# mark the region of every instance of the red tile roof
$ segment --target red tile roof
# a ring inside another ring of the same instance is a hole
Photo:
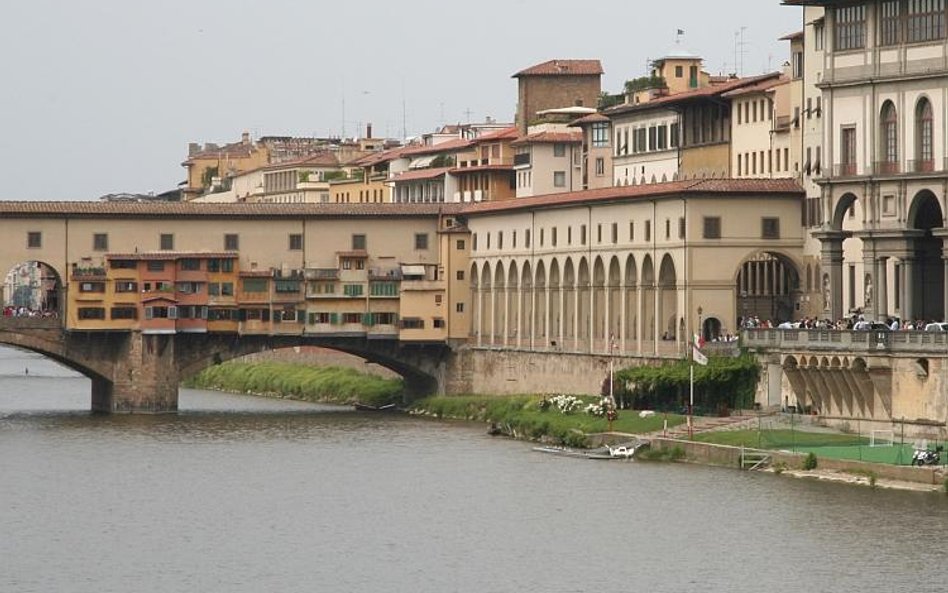
[[[350,161],[348,164],[352,166],[371,167],[381,163],[390,161],[399,158],[406,147],[399,147],[371,154]]]
[[[318,203],[314,204],[244,203],[143,202],[106,202],[0,201],[0,218],[195,218],[218,219],[224,218],[269,219],[312,217],[317,218],[370,218],[393,217],[435,216],[440,213],[453,211],[457,208],[453,204],[421,203]]]
[[[642,111],[657,107],[671,105],[677,103],[717,96],[744,87],[757,84],[768,79],[776,79],[782,75],[778,71],[762,75],[731,80],[725,83],[714,85],[657,98],[647,102],[634,105],[621,105],[607,109],[603,112],[607,115],[617,115],[637,111]]]
[[[520,71],[512,76],[514,78],[525,76],[581,76],[602,75],[604,72],[600,60],[573,59],[555,59],[541,63]]]
[[[473,140],[473,143],[478,144],[486,142],[502,140],[512,140],[519,137],[519,130],[515,125],[504,129],[495,131],[479,136]]]
[[[517,145],[541,143],[582,143],[583,137],[581,132],[550,132],[546,131],[527,135],[511,143]]]
[[[492,202],[484,202],[464,205],[463,213],[471,215],[497,213],[547,207],[567,207],[586,203],[620,201],[636,199],[647,199],[666,196],[697,195],[710,194],[749,195],[777,194],[802,196],[805,190],[792,179],[706,179],[669,182],[665,183],[615,187],[545,195]]]
[[[574,120],[574,121],[567,125],[571,127],[578,127],[587,124],[602,122],[607,122],[611,121],[610,119],[601,113],[593,113]]]
[[[418,169],[417,170],[407,171],[399,174],[390,180],[399,183],[397,182],[402,182],[432,179],[443,176],[449,171],[453,169],[453,167],[442,167],[438,168]]]
[[[465,167],[451,168],[450,173],[454,175],[459,175],[468,173],[472,173],[496,171],[512,171],[515,167],[512,165],[495,164],[493,165],[481,165]]]
[[[109,253],[104,256],[109,260],[160,260],[193,259],[207,258],[216,259],[233,259],[239,257],[239,253],[235,251],[231,252],[204,252],[182,251],[156,251],[152,252],[118,253]]]
[[[301,166],[324,167],[340,167],[340,162],[338,156],[331,151],[322,151],[310,155],[279,163],[269,165],[263,168],[267,170],[283,169]]]
[[[445,152],[455,152],[467,148],[473,143],[467,139],[454,139],[431,145],[411,146],[403,148],[400,157],[407,157],[434,154]]]
[[[182,164],[189,164],[198,159],[213,159],[225,157],[230,158],[246,158],[252,155],[257,149],[255,145],[251,143],[236,142],[220,146],[214,149],[202,150],[190,155]]]
[[[731,91],[726,92],[721,95],[722,97],[729,98],[748,94],[765,92],[790,82],[789,78],[781,75],[779,78],[769,78],[750,85],[744,86]]]

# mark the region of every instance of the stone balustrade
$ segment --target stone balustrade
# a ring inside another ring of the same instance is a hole
[[[858,331],[807,329],[770,329],[746,329],[742,331],[742,345],[750,349],[836,352],[892,354],[907,353],[948,354],[948,332],[902,331]]]

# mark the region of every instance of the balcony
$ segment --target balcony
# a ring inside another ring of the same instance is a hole
[[[313,268],[309,269],[306,269],[304,274],[306,280],[337,280],[339,275],[338,269],[332,268],[328,269],[318,268]]]
[[[857,167],[856,163],[843,163],[841,164],[834,165],[833,170],[833,177],[853,177],[857,175]]]
[[[895,175],[901,172],[900,162],[896,161],[878,161],[873,164],[873,170],[875,175]]]
[[[520,153],[514,155],[514,166],[531,166],[531,153]]]
[[[485,201],[488,198],[489,194],[483,190],[468,190],[470,191],[456,192],[454,194],[454,202],[459,203],[468,203]]]
[[[909,160],[907,170],[912,173],[929,173],[935,170],[933,158],[926,160]]]

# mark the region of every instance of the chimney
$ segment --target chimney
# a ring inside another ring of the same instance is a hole
[[[195,154],[196,153],[201,151],[201,146],[199,143],[191,142],[188,146],[188,155],[191,156]]]
[[[247,130],[242,133],[242,144],[246,145],[250,144],[250,134]]]
[[[372,139],[372,124],[367,122],[366,127],[366,139]]]

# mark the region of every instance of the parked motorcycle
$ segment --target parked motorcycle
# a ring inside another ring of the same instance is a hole
[[[939,445],[934,450],[930,449],[915,449],[911,462],[911,465],[916,465],[920,467],[927,465],[937,465],[940,461],[940,455],[943,450],[943,446]]]

